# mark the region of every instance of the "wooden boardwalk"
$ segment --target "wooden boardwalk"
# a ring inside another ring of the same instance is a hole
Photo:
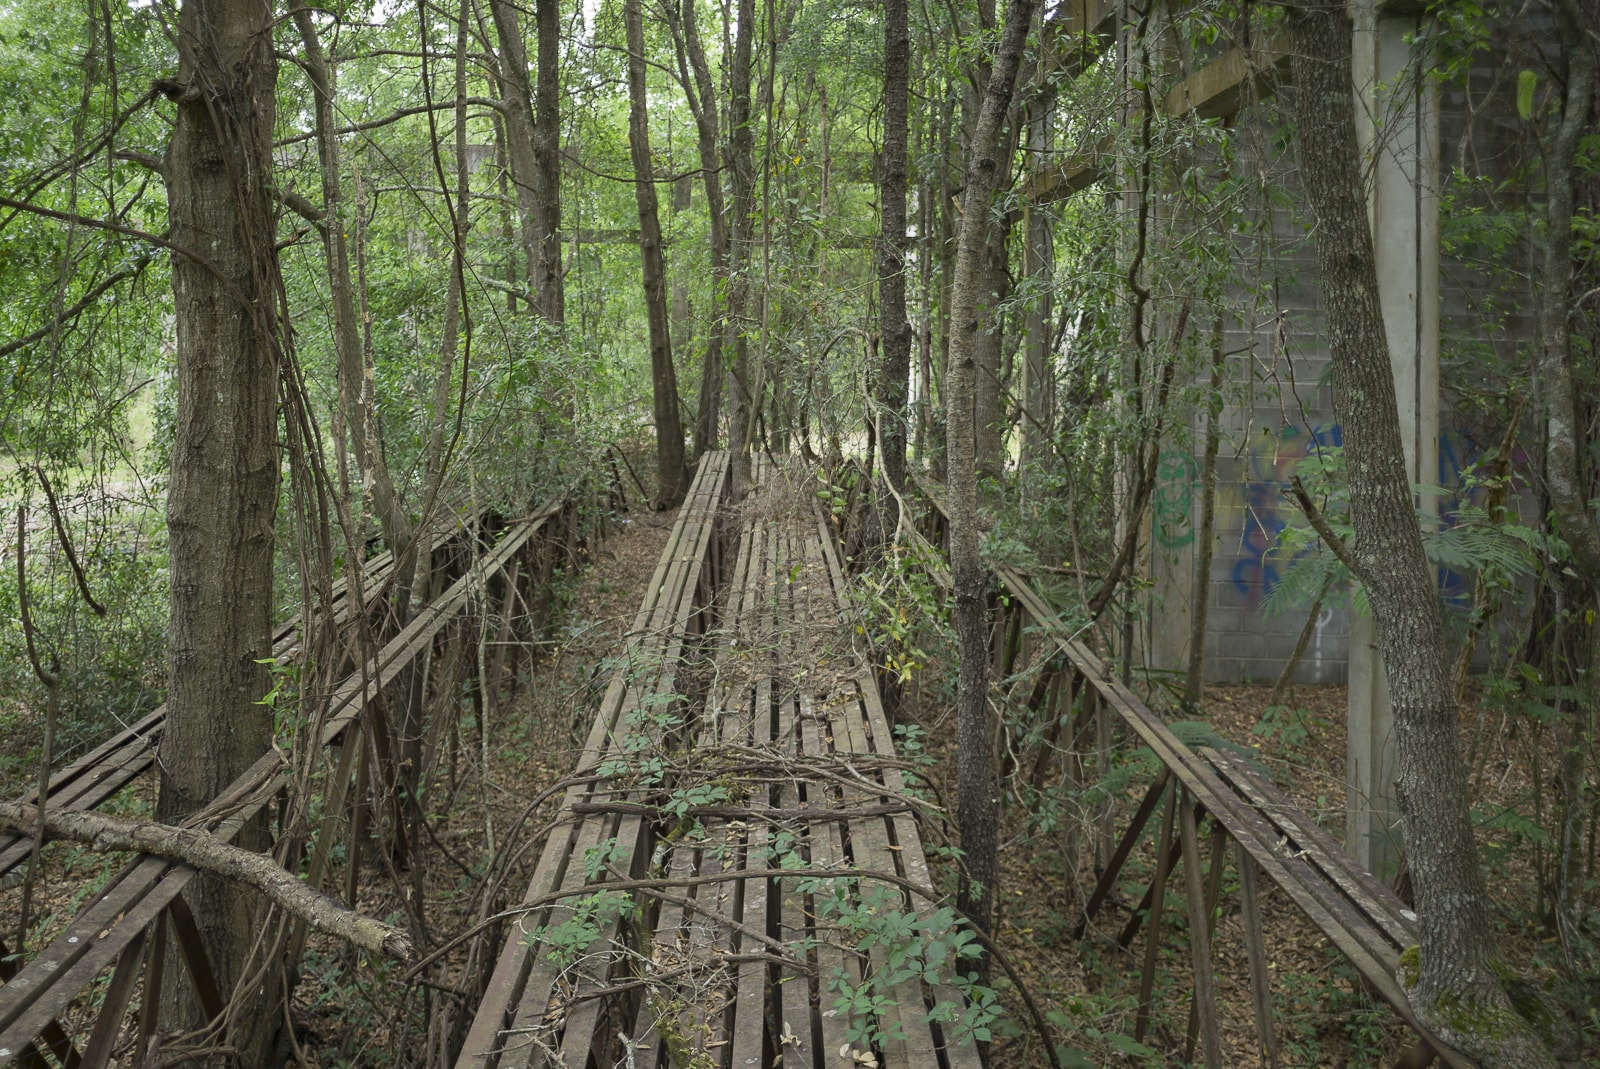
[[[977,1055],[940,1016],[960,1017],[959,994],[896,969],[889,956],[906,948],[886,938],[867,951],[849,918],[900,916],[937,924],[936,908],[907,890],[930,882],[923,847],[871,674],[853,656],[837,598],[844,579],[829,533],[808,490],[792,488],[775,469],[758,472],[759,489],[744,505],[730,572],[720,575],[717,510],[726,476],[725,456],[705,461],[636,621],[629,655],[616,674],[577,770],[595,778],[567,792],[564,823],[549,837],[510,940],[463,1049],[458,1069],[563,1065],[568,1069],[752,1069],[875,1065],[888,1069],[977,1069]],[[878,1012],[862,1017],[835,1010],[840,993],[852,989],[875,996]]]

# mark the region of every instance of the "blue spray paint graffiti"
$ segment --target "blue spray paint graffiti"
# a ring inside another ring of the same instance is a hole
[[[1236,530],[1223,529],[1224,545],[1235,547],[1229,577],[1234,591],[1246,606],[1256,607],[1277,582],[1292,560],[1273,552],[1281,532],[1291,524],[1303,524],[1302,517],[1283,492],[1300,463],[1320,449],[1342,446],[1341,426],[1331,422],[1309,430],[1286,425],[1276,434],[1261,434],[1240,457],[1242,481],[1219,489],[1219,516],[1236,519]],[[1484,451],[1466,435],[1447,429],[1439,438],[1437,483],[1448,495],[1440,504],[1441,524],[1452,527],[1466,498],[1462,496],[1463,475]],[[1442,569],[1439,578],[1441,595],[1447,599],[1471,596],[1470,578]],[[1519,451],[1513,458],[1513,472],[1524,467],[1527,460]],[[1514,477],[1511,494],[1516,498],[1523,486]]]

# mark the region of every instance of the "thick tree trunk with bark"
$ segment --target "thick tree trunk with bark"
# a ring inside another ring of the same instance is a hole
[[[884,475],[897,494],[905,491],[909,377],[912,334],[906,311],[905,257],[906,253],[908,103],[910,67],[910,44],[907,0],[885,0],[884,128],[880,183],[881,233],[879,241],[880,361],[877,369],[875,422]],[[890,495],[882,504],[884,536],[892,539],[898,523],[898,502]]]
[[[679,415],[679,399],[672,356],[662,239],[649,143],[642,16],[639,0],[627,0],[624,9],[628,51],[629,137],[640,226],[639,241],[650,344],[658,471],[657,508],[670,508],[679,503],[686,492],[688,483],[684,438]]]
[[[985,931],[991,926],[997,873],[998,799],[991,759],[992,736],[988,697],[987,577],[979,552],[975,407],[976,350],[979,333],[989,326],[979,315],[979,289],[988,242],[991,199],[1004,163],[998,156],[1001,127],[1011,102],[1035,0],[1011,0],[981,103],[970,148],[951,296],[950,354],[945,387],[951,556],[959,659],[957,721],[959,826],[966,867],[959,897],[961,909]]]
[[[517,7],[511,0],[491,0],[490,7],[500,45],[500,80],[504,90],[505,135],[516,194],[520,236],[537,314],[555,323],[564,322],[564,283],[561,270],[560,225],[561,221],[559,135],[559,10],[554,0],[540,0],[536,7],[538,69],[536,86],[531,84],[528,58]]]
[[[1420,1018],[1447,1040],[1492,1067],[1555,1066],[1551,1052],[1513,1008],[1497,969],[1486,891],[1469,814],[1467,780],[1433,573],[1426,560],[1405,467],[1395,392],[1380,306],[1371,233],[1361,192],[1351,67],[1352,26],[1342,6],[1293,6],[1289,12],[1300,172],[1316,224],[1317,259],[1335,376],[1336,405],[1343,427],[1354,539],[1353,554],[1372,609],[1378,643],[1388,674],[1397,736],[1401,822],[1415,889],[1421,944],[1416,958],[1402,957],[1402,980]]]
[[[169,709],[160,748],[161,784],[156,817],[173,824],[210,802],[272,746],[273,711],[256,703],[269,687],[262,660],[272,656],[274,522],[278,493],[277,405],[280,298],[272,183],[276,66],[272,45],[273,10],[264,0],[187,0],[179,16],[179,77],[161,86],[177,107],[167,163],[168,211],[175,252],[172,262],[176,339],[177,410],[168,501],[171,583]],[[187,894],[222,990],[229,991],[244,977],[246,958],[257,933],[249,904],[219,880],[202,877]],[[266,1054],[279,1014],[250,1012],[228,1030],[241,1049]],[[258,818],[239,833],[240,846],[260,851],[270,844],[266,821]],[[172,1025],[199,1024],[200,1011],[184,985],[173,983],[183,1018]],[[262,989],[249,994],[257,1007],[276,996]]]

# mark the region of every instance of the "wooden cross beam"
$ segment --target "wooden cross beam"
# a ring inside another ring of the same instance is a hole
[[[1247,101],[1271,97],[1280,78],[1288,72],[1289,46],[1287,34],[1280,34],[1253,48],[1234,47],[1173,86],[1161,102],[1161,115],[1174,118],[1194,115],[1204,119],[1232,117]],[[1089,151],[1067,159],[1059,167],[1039,173],[1023,190],[1024,200],[1038,204],[1064,199],[1090,186],[1104,176],[1114,140],[1108,135]],[[1133,112],[1128,121],[1137,123],[1143,112]],[[1085,4],[1096,0],[1079,0]]]

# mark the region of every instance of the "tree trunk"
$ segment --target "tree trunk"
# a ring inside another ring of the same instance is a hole
[[[535,125],[528,59],[517,7],[512,0],[490,0],[490,8],[500,45],[499,78],[503,91],[503,117],[519,224],[518,229],[530,287],[535,293],[535,307],[543,314],[543,300],[537,296],[541,273],[541,211],[540,204],[541,174],[535,146]]]
[[[724,343],[729,327],[729,236],[720,171],[717,92],[698,31],[696,0],[682,0],[681,17],[674,22],[675,33],[680,27],[678,55],[680,79],[696,125],[703,183],[708,211],[714,311],[703,360],[701,385],[694,438],[697,456],[716,448],[724,377]]]
[[[1004,474],[1003,449],[1002,360],[1004,337],[1004,316],[1000,309],[1009,291],[1008,255],[1009,221],[992,221],[988,227],[978,311],[983,326],[975,337],[976,374],[974,383],[975,397],[976,454],[979,473],[986,480],[997,480]]]
[[[369,486],[377,518],[387,545],[399,558],[412,552],[412,526],[392,481],[382,450],[375,447],[379,429],[368,420],[368,409],[362,402],[366,374],[365,359],[351,273],[341,175],[342,162],[334,115],[334,76],[326,60],[310,9],[299,2],[292,14],[304,48],[303,63],[314,93],[315,123],[323,192],[325,258],[330,290],[338,371],[339,422],[343,423],[363,486]],[[397,590],[398,617],[404,620],[409,589]]]
[[[983,260],[988,249],[989,204],[1004,163],[998,156],[1001,126],[1010,105],[1035,0],[1011,0],[1002,34],[987,82],[970,147],[951,295],[950,355],[945,384],[951,555],[959,663],[957,713],[959,828],[966,863],[958,904],[974,923],[987,931],[991,926],[997,873],[998,798],[990,754],[992,739],[988,702],[987,579],[979,551],[974,383],[978,334],[986,327],[978,312]]]
[[[684,438],[679,417],[679,400],[672,357],[662,240],[649,142],[642,15],[638,0],[627,0],[624,10],[628,48],[629,136],[640,225],[640,253],[649,332],[658,464],[657,508],[671,508],[682,500],[688,485]]]
[[[1348,467],[1354,557],[1371,604],[1378,645],[1388,672],[1398,749],[1398,793],[1404,837],[1414,883],[1421,943],[1416,960],[1402,956],[1402,981],[1420,1018],[1446,1040],[1493,1067],[1555,1066],[1549,1050],[1513,1008],[1497,972],[1485,885],[1469,816],[1467,785],[1435,584],[1424,551],[1405,468],[1396,399],[1379,301],[1372,237],[1362,199],[1351,71],[1351,23],[1343,8],[1296,6],[1289,11],[1300,171],[1315,222],[1317,254]]]
[[[273,10],[261,0],[188,0],[179,14],[179,78],[161,85],[177,109],[167,164],[168,212],[174,247],[172,267],[176,337],[177,410],[168,500],[170,554],[169,707],[160,753],[159,821],[176,824],[212,800],[272,747],[273,712],[256,702],[269,688],[263,660],[272,657],[274,521],[278,495],[277,404],[281,286],[275,243],[272,139],[275,116],[276,63],[272,47]],[[230,992],[245,976],[247,956],[258,931],[251,907],[220,880],[201,877],[187,895],[222,992]],[[238,1003],[252,1008],[229,1023],[227,1042],[265,1058],[277,1029],[276,992],[261,987]],[[186,983],[172,983],[174,1026],[198,1026],[203,1015]],[[245,849],[262,850],[271,844],[264,816],[241,829],[237,840]]]
[[[877,373],[875,422],[884,475],[897,494],[904,494],[906,484],[907,411],[912,333],[906,310],[905,266],[907,210],[907,155],[910,48],[907,0],[885,0],[884,127],[880,183],[881,233],[879,241],[880,359]],[[899,517],[897,500],[891,495],[882,503],[882,529],[886,538],[893,540]]]
[[[535,226],[539,242],[539,253],[533,278],[541,314],[552,323],[564,324],[564,281],[560,237],[562,214],[560,187],[561,157],[560,128],[560,106],[561,84],[559,65],[560,8],[558,0],[536,0],[537,53],[537,81],[535,91],[534,151],[536,160],[536,201]]]
[[[1589,503],[1592,482],[1581,461],[1587,442],[1583,442],[1570,354],[1573,270],[1574,161],[1579,138],[1587,131],[1595,74],[1594,46],[1576,0],[1563,0],[1558,9],[1567,74],[1562,120],[1546,150],[1546,249],[1542,283],[1540,376],[1546,400],[1546,479],[1559,533],[1570,547],[1571,561],[1593,598],[1600,593],[1600,531]],[[1588,758],[1593,743],[1595,703],[1600,700],[1600,637],[1600,603],[1594,604],[1589,622],[1580,624],[1586,632],[1583,694],[1576,704],[1562,742],[1558,779],[1560,793],[1556,885],[1558,932],[1569,955],[1582,940],[1583,886],[1583,829]]]
[[[1220,309],[1215,314],[1211,336],[1211,364],[1209,390],[1207,394],[1201,475],[1200,520],[1194,547],[1194,556],[1187,674],[1182,705],[1191,713],[1198,712],[1202,702],[1210,585],[1210,572],[1215,540],[1217,462],[1220,438],[1218,426],[1222,409],[1222,388],[1226,357],[1222,313]]]
[[[735,499],[742,497],[749,487],[750,469],[747,451],[755,416],[749,370],[748,343],[744,327],[749,305],[749,273],[753,240],[754,168],[751,86],[751,68],[756,16],[754,0],[737,0],[737,27],[735,33],[729,92],[729,142],[726,160],[731,172],[731,200],[730,277],[728,318],[734,354],[728,385],[730,415],[729,436],[733,457],[732,492]]]

